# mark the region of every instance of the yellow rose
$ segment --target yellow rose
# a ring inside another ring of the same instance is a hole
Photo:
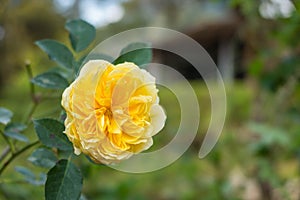
[[[145,70],[141,69],[133,63],[127,62],[116,65],[111,64],[103,60],[92,60],[84,65],[78,77],[64,92],[62,96],[62,105],[66,111],[67,115],[65,122],[65,133],[74,146],[74,152],[78,155],[82,152],[88,155],[94,162],[106,164],[116,163],[144,150],[148,149],[153,143],[152,136],[156,134],[163,128],[166,118],[164,111],[160,105],[155,84],[155,78]]]

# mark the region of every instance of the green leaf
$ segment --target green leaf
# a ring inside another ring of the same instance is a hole
[[[72,54],[70,50],[63,44],[54,40],[46,39],[45,40],[41,40],[36,42],[35,44],[41,48],[42,50],[48,54],[49,58],[59,64],[59,65],[68,69],[72,69],[73,67],[73,61],[74,59]]]
[[[80,170],[72,163],[70,161],[66,160],[62,159],[64,160],[61,160],[49,171],[47,175],[47,179],[45,187],[45,194],[46,200],[74,200],[79,199],[81,192],[83,180]]]
[[[61,76],[65,79],[68,80],[68,79],[73,78],[73,70],[69,70],[64,68],[56,67],[52,67],[54,68],[50,68],[47,72],[55,73],[60,75]]]
[[[94,39],[96,35],[96,29],[90,24],[80,19],[75,19],[77,20],[71,20],[66,23],[65,28],[69,31],[70,35],[69,36],[73,49],[77,52],[79,52],[83,50],[89,46],[89,45]]]
[[[58,121],[53,119],[49,119],[45,118],[45,119],[34,120],[34,127],[39,139],[42,143],[48,147],[54,147],[60,149],[60,150],[69,151],[73,149],[72,145],[69,141],[67,137],[63,132],[65,128],[63,124],[62,123]]]
[[[32,172],[28,169],[24,167],[20,166],[16,166],[15,168],[15,172],[16,171],[21,174],[27,179],[35,179],[35,176],[33,172]]]
[[[51,150],[44,148],[38,148],[32,153],[28,159],[28,161],[32,162],[35,165],[40,167],[49,168],[53,167],[57,161],[57,159],[53,152]]]
[[[90,60],[105,60],[111,63],[115,60],[114,58],[108,55],[100,53],[92,53],[90,54],[86,57],[85,58],[82,63],[83,64],[84,64]]]
[[[0,108],[0,123],[5,125],[9,123],[10,122],[13,115],[13,113],[9,110],[5,108],[1,107]]]
[[[22,166],[16,166],[14,170],[21,174],[22,174],[25,179],[25,181],[33,185],[43,185],[45,184],[46,178],[45,174],[41,173],[38,179],[37,178],[35,174],[30,170],[29,169]]]
[[[78,75],[80,71],[80,70],[84,64],[86,64],[88,61],[93,60],[105,60],[111,63],[115,60],[114,58],[108,55],[99,53],[95,54],[97,53],[94,53],[90,54],[88,56],[84,56],[78,60],[76,67],[76,75]]]
[[[47,72],[42,74],[41,74],[35,77],[31,80],[31,82],[41,87],[45,88],[58,89],[62,89],[66,88],[69,84],[67,80],[64,77],[57,73],[53,72]]]
[[[26,125],[18,123],[13,123],[9,124],[5,127],[4,132],[5,135],[11,138],[18,140],[22,142],[29,142],[29,140],[25,135],[21,134],[22,131],[26,129]]]
[[[136,42],[138,43],[132,43],[127,46],[124,48],[122,50],[119,57],[113,62],[113,64],[117,64],[125,62],[132,62],[141,67],[145,64],[150,63],[152,59],[152,50],[150,44],[146,43]]]
[[[266,146],[271,146],[276,144],[280,145],[285,146],[290,144],[290,140],[286,131],[280,128],[275,126],[271,126],[267,124],[257,123],[249,123],[248,128],[260,137],[260,140],[255,143],[255,145]]]

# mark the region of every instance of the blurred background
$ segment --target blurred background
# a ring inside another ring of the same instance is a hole
[[[56,39],[68,44],[68,35],[64,25],[67,19],[82,18],[97,28],[97,43],[115,34],[128,29],[149,26],[167,27],[185,33],[203,46],[217,65],[225,81],[227,96],[227,118],[221,137],[212,152],[203,159],[198,159],[198,152],[210,121],[210,99],[205,85],[200,76],[188,62],[178,56],[159,50],[154,50],[154,60],[175,68],[191,81],[198,98],[201,110],[201,120],[198,133],[193,143],[184,155],[172,165],[158,171],[145,174],[126,174],[107,167],[91,164],[83,155],[76,159],[77,164],[82,169],[84,177],[83,193],[87,199],[203,199],[207,200],[230,199],[268,200],[295,199],[300,198],[300,75],[300,24],[299,1],[279,0],[255,0],[249,1],[234,0],[134,0],[0,0],[0,107],[6,107],[15,112],[14,120],[22,120],[30,108],[29,84],[25,69],[25,61],[30,60],[35,75],[55,65],[34,43],[34,41],[47,38]],[[180,112],[176,98],[172,92],[160,86],[160,99],[168,115],[167,124],[163,131],[154,138],[153,150],[163,147],[174,137],[180,121]],[[5,184],[0,182],[0,199],[33,199],[43,199],[43,187],[32,186],[21,180],[11,165],[5,176],[8,180]],[[34,117],[57,116],[61,108],[59,100],[51,98],[40,105]],[[44,170],[34,168],[26,159],[25,155],[14,162],[14,165],[27,166],[37,173]],[[36,138],[34,131],[28,131],[28,137]],[[1,152],[4,147],[4,142],[0,141]],[[158,78],[167,78],[167,75],[160,74]],[[165,43],[179,42],[171,39]]]

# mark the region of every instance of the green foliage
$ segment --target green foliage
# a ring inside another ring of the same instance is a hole
[[[132,62],[139,66],[139,67],[143,67],[142,65],[146,64],[151,62],[152,58],[152,50],[150,44],[146,43],[138,42],[134,43],[132,43],[127,46],[121,50],[120,55],[120,56],[112,63],[117,64],[125,62]]]
[[[29,183],[33,185],[44,185],[46,180],[46,175],[42,173],[41,172],[39,176],[36,176],[32,171],[27,168],[21,166],[17,166],[15,167],[15,171],[17,171],[19,173],[23,175],[24,179],[27,183]]]
[[[94,60],[98,59],[105,60],[111,63],[113,63],[114,60],[116,60],[112,57],[108,55],[101,53],[96,53],[98,54],[94,53],[90,53],[87,57],[85,57],[83,61],[85,62],[83,64],[87,62],[89,60]]]
[[[245,33],[246,37],[241,39],[245,46],[249,42],[253,53],[248,64],[250,75],[256,79],[260,85],[255,89],[250,84],[237,87],[235,83],[228,94],[228,120],[223,134],[217,146],[209,156],[202,160],[197,160],[195,149],[199,149],[206,126],[209,122],[209,110],[210,106],[209,95],[203,91],[204,86],[195,88],[201,105],[201,123],[197,138],[191,148],[184,156],[171,166],[154,173],[135,176],[117,172],[104,166],[86,164],[85,158],[77,162],[87,179],[84,190],[89,200],[102,198],[113,199],[195,199],[200,197],[204,199],[245,199],[245,193],[253,190],[253,185],[261,190],[272,191],[283,190],[290,191],[291,179],[299,178],[299,159],[296,155],[299,151],[299,77],[296,72],[299,64],[299,15],[295,12],[289,19],[265,20],[258,16],[258,8],[259,4],[255,1],[231,0],[242,12],[245,22],[243,31],[239,30],[239,36]],[[54,81],[54,77],[43,77],[44,73],[33,78],[33,83],[46,88],[61,89],[67,86],[74,79],[85,62],[92,59],[103,59],[116,64],[127,61],[142,65],[151,61],[152,54],[144,43],[131,44],[124,48],[116,60],[103,54],[86,56],[84,50],[92,44],[94,28],[81,20],[71,20],[64,27],[69,31],[70,45],[54,41],[54,45],[44,43],[38,44],[60,67],[53,67],[47,71],[59,75],[59,81]],[[52,148],[40,147],[34,150],[28,159],[33,164],[40,167],[35,170],[46,170],[53,167],[49,173],[45,194],[47,199],[78,199],[81,190],[82,180],[81,173],[71,162],[70,151],[60,151],[57,144],[50,140],[48,136],[53,137],[65,145],[66,137],[62,139],[64,127],[62,123],[58,125],[56,120],[49,118],[50,122],[35,124],[36,132],[42,137],[41,142]],[[17,122],[11,123],[12,117],[12,112],[0,107],[0,128],[4,128],[3,135],[16,147],[16,151],[30,146],[18,141],[24,142],[19,138],[26,135],[31,139],[32,126],[30,119],[37,116],[44,116],[44,110],[33,115],[29,109],[30,105],[24,97],[25,115],[29,114],[27,130],[19,127],[11,128],[14,124],[20,123],[15,118],[21,113],[15,113],[14,119]],[[154,138],[156,147],[161,147],[172,139],[180,118],[180,110],[173,109],[179,106],[171,100],[170,95],[161,89],[161,102],[165,103],[168,113],[168,123],[163,133]],[[17,173],[8,171],[8,175],[1,177],[0,199],[16,199],[41,198],[30,193],[39,190],[32,188],[26,192],[28,184],[23,184],[17,191],[20,195],[16,194],[16,182],[5,184],[6,178],[13,178]],[[45,174],[36,175],[37,173],[27,168],[18,166],[16,170],[23,177],[26,182],[36,185],[44,184],[46,179]],[[48,90],[45,94],[43,89],[39,88],[31,93],[34,106],[47,99],[47,95],[55,94],[59,102],[62,90]],[[45,85],[35,82],[38,77],[47,78],[53,85]],[[263,98],[266,93],[260,90],[261,85],[273,91],[269,99]],[[22,94],[17,94],[17,99],[11,99],[11,106],[19,102],[18,98],[23,100]],[[62,122],[66,119],[58,112],[52,116]],[[242,169],[242,176],[234,171],[235,166]],[[11,151],[6,158],[1,161],[1,167],[10,157]],[[284,88],[284,93],[280,93],[281,97],[276,93],[280,88]],[[286,85],[291,82],[297,84],[295,88]],[[62,160],[55,164],[62,157],[70,160]],[[283,104],[276,103],[279,98]],[[240,186],[236,186],[237,182],[242,182]],[[98,182],[105,182],[100,187]],[[273,196],[279,199],[291,199],[278,197]],[[289,92],[293,95],[287,95],[285,91]],[[78,183],[74,186],[73,179]],[[19,91],[25,91],[23,86]],[[290,187],[285,189],[285,183]],[[52,128],[59,127],[59,131]],[[17,49],[25,49],[18,46]],[[259,193],[255,189],[253,193]],[[55,106],[50,103],[49,107]]]
[[[5,108],[0,107],[0,123],[5,125],[9,123],[10,122],[13,115],[13,113],[9,110]]]
[[[67,80],[64,77],[58,73],[52,72],[46,72],[44,73],[39,75],[35,77],[31,80],[32,82],[33,83],[41,87],[55,89],[62,89],[66,88],[69,84]]]
[[[251,151],[255,152],[256,153],[261,153],[261,151],[272,148],[276,146],[283,147],[281,148],[288,146],[291,142],[287,132],[278,127],[273,127],[265,124],[261,124],[253,122],[249,124],[249,129],[255,133],[259,138],[259,140],[254,143],[250,145]]]
[[[43,51],[47,53],[50,59],[54,61],[62,67],[64,67],[67,69],[72,69],[73,67],[74,58],[72,52],[63,44],[57,41],[48,39],[44,39],[36,42],[36,45],[40,47]]]
[[[47,168],[52,168],[55,164],[57,162],[57,158],[52,151],[46,148],[39,148],[35,150],[34,151],[28,158],[28,162],[29,161],[35,165],[40,167]]]
[[[29,139],[23,134],[20,133],[25,130],[27,127],[26,125],[19,123],[11,123],[7,125],[4,130],[4,135],[5,135],[13,139],[23,142],[29,142]]]
[[[65,27],[69,32],[70,33],[69,35],[72,47],[77,52],[79,52],[87,48],[94,39],[96,35],[96,31],[94,27],[86,22],[80,19],[76,19],[78,20],[71,20],[66,23]]]
[[[45,187],[45,194],[46,200],[56,200],[60,199],[62,200],[79,199],[81,192],[82,185],[83,181],[83,179],[79,170],[74,164],[67,160],[61,160],[48,172],[47,177],[47,179]]]
[[[64,125],[60,122],[56,120],[52,119],[48,119],[46,118],[44,119],[34,120],[34,127],[39,139],[45,146],[50,147],[54,147],[60,149],[60,150],[69,151],[73,149],[72,145],[67,138],[67,137],[63,132],[65,129]]]

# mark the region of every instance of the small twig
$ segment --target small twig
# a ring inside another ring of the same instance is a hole
[[[15,147],[13,143],[9,140],[2,130],[0,130],[0,133],[8,145],[9,145],[10,149],[12,152],[13,154],[15,151]]]
[[[34,103],[31,108],[27,117],[26,118],[26,122],[24,123],[29,124],[33,115],[33,114],[35,111],[38,105],[38,103]]]
[[[33,104],[33,105],[30,110],[28,116],[26,118],[26,124],[30,123],[31,118],[37,107],[40,101],[40,98],[36,95],[35,86],[31,81],[33,77],[32,69],[31,66],[30,61],[26,61],[25,65],[28,77],[29,78],[30,94]]]
[[[5,148],[1,154],[0,157],[0,162],[5,159],[5,158],[10,152],[10,147],[8,146],[6,147]]]
[[[32,69],[31,66],[30,61],[26,61],[25,65],[27,73],[29,79],[30,87],[30,93],[32,100],[34,103],[38,103],[38,99],[35,94],[35,87],[33,83],[31,81],[33,77]]]
[[[34,142],[30,144],[29,144],[18,151],[11,156],[3,165],[0,169],[0,177],[1,175],[8,165],[16,158],[21,154],[32,147],[38,144],[39,142],[40,141],[36,141]]]

